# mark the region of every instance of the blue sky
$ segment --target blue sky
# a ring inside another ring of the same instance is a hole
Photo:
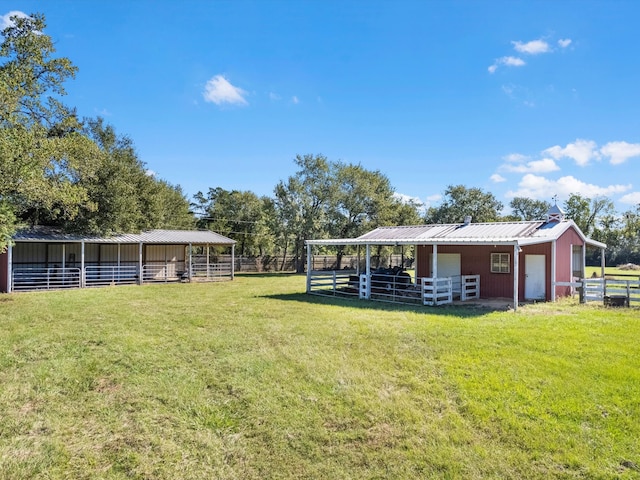
[[[44,14],[59,56],[68,56],[79,69],[76,79],[68,81],[65,102],[85,117],[103,116],[120,133],[132,138],[140,157],[157,176],[180,186],[189,197],[211,187],[244,190],[271,196],[275,185],[297,171],[293,160],[297,154],[322,154],[330,159],[359,164],[388,176],[397,193],[435,206],[447,185],[461,184],[490,191],[506,206],[514,195],[551,201],[556,194],[560,205],[571,193],[612,198],[621,212],[640,203],[640,65],[638,61],[640,2],[630,1],[257,1],[0,1],[0,23],[13,11]]]

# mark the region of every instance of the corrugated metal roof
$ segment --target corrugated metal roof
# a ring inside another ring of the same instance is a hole
[[[214,232],[206,230],[152,230],[136,234],[123,234],[101,237],[65,233],[59,230],[47,227],[35,227],[18,231],[13,237],[13,241],[26,242],[57,242],[78,243],[83,242],[87,243],[134,244],[142,243],[147,244],[208,244],[229,245],[236,244],[234,240]]]
[[[502,222],[458,224],[438,224],[410,226],[379,227],[355,239],[344,239],[310,240],[306,242],[310,245],[369,245],[382,244],[388,245],[415,244],[516,244],[520,245],[542,243],[559,238],[567,229],[573,226],[586,242],[605,249],[606,245],[586,238],[574,223],[570,219],[565,221],[548,223],[541,221]]]

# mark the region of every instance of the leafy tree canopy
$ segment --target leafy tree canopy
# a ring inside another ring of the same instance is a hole
[[[500,213],[503,208],[503,204],[496,199],[494,195],[479,188],[468,188],[462,185],[449,185],[445,191],[443,200],[440,206],[429,208],[426,215],[426,223],[459,223],[464,221],[465,217],[471,216],[473,222],[491,222],[500,220]]]

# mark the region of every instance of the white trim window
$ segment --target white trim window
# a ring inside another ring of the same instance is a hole
[[[491,253],[491,273],[510,273],[510,253]]]

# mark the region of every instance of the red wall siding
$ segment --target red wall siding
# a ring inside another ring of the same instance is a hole
[[[579,245],[584,248],[584,242],[574,228],[569,228],[556,242],[556,281],[567,282],[573,280],[571,259],[572,257],[572,245]],[[571,287],[556,287],[556,296],[569,296],[571,293]]]
[[[533,245],[522,247],[522,250],[519,256],[519,279],[518,298],[524,300],[525,298],[526,265],[526,255],[545,255],[545,297],[547,301],[551,300],[551,243],[545,243],[543,244]]]
[[[479,245],[474,246],[440,245],[437,253],[459,253],[461,257],[461,275],[480,274],[480,289],[482,298],[513,297],[513,246],[505,246]],[[546,300],[551,301],[552,242],[533,245],[523,247],[519,255],[519,264],[518,295],[520,299],[525,299],[525,279],[526,255],[542,255],[546,256],[545,267],[545,284]],[[584,243],[574,228],[569,228],[556,242],[556,281],[572,281],[571,263],[572,251],[572,245],[580,245],[584,247]],[[416,278],[431,276],[429,257],[433,250],[431,246],[417,246]],[[510,273],[506,274],[490,273],[490,261],[491,253],[510,253],[511,265]],[[556,287],[556,296],[563,296],[570,295],[571,291],[570,287]]]
[[[461,257],[461,275],[480,275],[480,293],[482,298],[513,297],[513,246],[478,245],[474,246],[440,245],[437,253],[459,253]],[[431,246],[418,246],[418,260],[416,268],[416,277],[426,277],[430,276],[429,256],[432,251]],[[510,253],[510,273],[490,273],[491,253]],[[523,273],[520,278],[524,278]]]
[[[8,254],[3,252],[0,256],[0,292],[7,292],[8,282],[8,271],[7,273],[8,265]]]

